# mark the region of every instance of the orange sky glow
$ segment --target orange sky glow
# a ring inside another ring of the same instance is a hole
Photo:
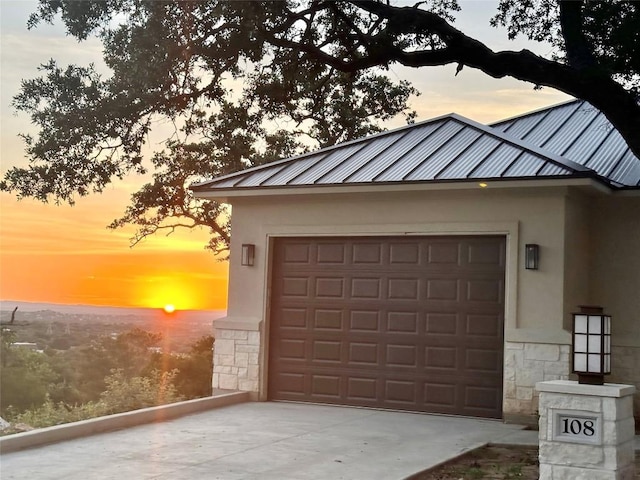
[[[206,231],[179,231],[167,237],[159,234],[130,249],[129,240],[134,231],[133,227],[112,231],[105,226],[123,214],[131,194],[139,188],[145,179],[127,177],[124,182],[116,182],[102,194],[79,198],[75,207],[39,203],[29,199],[18,201],[9,193],[0,193],[0,300],[133,307],[161,308],[172,303],[176,309],[226,309],[228,264],[202,248],[209,238]],[[60,65],[96,63],[100,68],[102,46],[95,40],[79,43],[65,35],[59,23],[53,26],[43,25],[31,31],[26,30],[26,17],[38,7],[35,0],[1,0],[0,45],[2,49],[0,76],[1,109],[0,116],[0,176],[13,165],[28,165],[18,133],[35,133],[26,115],[14,115],[10,100],[19,90],[20,80],[38,77],[36,67],[52,58],[59,60]],[[426,69],[391,68],[390,76],[411,80],[422,95],[411,101],[420,121],[452,112],[483,122],[500,119],[566,100],[567,95],[548,89],[534,91],[533,86],[511,79],[496,80],[467,67],[455,76],[455,66]],[[536,49],[526,42],[508,43],[505,32],[498,34],[488,26],[488,20],[495,11],[497,1],[461,1],[466,17],[462,16],[456,26],[472,36],[479,38],[495,49]],[[400,119],[384,126],[391,129],[402,125]],[[150,150],[159,148],[159,142],[152,140]],[[542,53],[548,53],[548,47],[543,47]]]

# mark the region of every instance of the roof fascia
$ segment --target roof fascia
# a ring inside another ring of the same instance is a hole
[[[552,187],[566,186],[589,187],[604,193],[610,194],[614,191],[605,184],[589,177],[573,178],[570,178],[513,179],[481,179],[441,182],[390,183],[382,184],[382,183],[326,185],[271,187],[231,188],[209,191],[194,191],[194,196],[201,199],[214,200],[223,203],[232,203],[232,199],[239,198],[308,195],[330,195],[335,194],[358,193],[409,192],[459,190],[479,190]]]

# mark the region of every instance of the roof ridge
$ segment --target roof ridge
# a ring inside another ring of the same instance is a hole
[[[578,172],[591,172],[596,173],[595,171],[578,163],[549,151],[519,139],[492,127],[467,118],[458,114],[452,114],[456,120],[464,122],[473,127],[481,130],[491,136],[496,137],[505,142],[528,151],[536,155],[552,162],[561,167],[565,167]]]
[[[526,113],[512,116],[504,119],[488,123],[487,125],[493,127],[502,124],[507,123],[511,121],[518,120],[550,110],[556,109],[561,107],[566,106],[572,103],[580,103],[578,102],[589,103],[584,100],[576,98],[569,100],[565,101],[552,105],[535,109]]]

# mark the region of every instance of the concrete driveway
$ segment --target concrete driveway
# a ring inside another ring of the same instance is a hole
[[[2,480],[17,479],[41,480],[48,479],[84,480],[113,479],[225,479],[297,480],[308,479],[402,479],[486,443],[537,443],[537,432],[522,431],[520,426],[502,424],[498,421],[306,404],[266,402],[250,402],[223,407],[162,422],[149,424],[4,454],[0,458],[0,476]]]

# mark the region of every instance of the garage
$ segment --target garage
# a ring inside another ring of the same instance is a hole
[[[506,240],[504,236],[405,236],[401,237],[303,237],[275,238],[272,243],[271,294],[269,328],[268,395],[270,399],[347,405],[493,418],[502,418],[503,346]]]

